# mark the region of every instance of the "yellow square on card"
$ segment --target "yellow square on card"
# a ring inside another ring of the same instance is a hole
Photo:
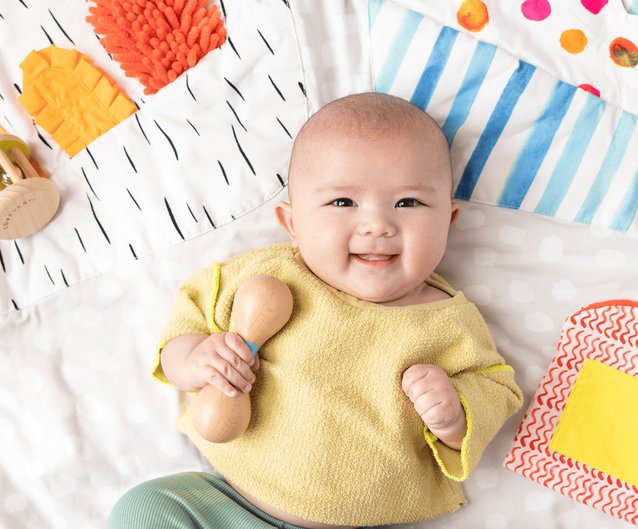
[[[584,364],[569,396],[549,446],[552,450],[595,469],[632,484],[638,487],[638,378],[597,361],[588,359]]]

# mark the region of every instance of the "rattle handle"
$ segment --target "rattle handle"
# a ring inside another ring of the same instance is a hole
[[[239,287],[235,295],[231,315],[231,328],[235,328],[240,336],[246,343],[254,356],[261,346],[284,326],[291,317],[293,303],[292,294],[287,286],[275,277],[267,275],[259,275],[250,278]],[[242,435],[250,423],[251,407],[249,394],[241,392],[235,397],[229,397],[211,385],[207,385],[197,394],[191,408],[191,413],[194,426],[197,432],[208,441],[217,443],[228,442]]]

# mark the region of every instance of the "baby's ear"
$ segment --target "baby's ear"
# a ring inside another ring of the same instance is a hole
[[[288,234],[294,247],[298,246],[297,245],[293,226],[292,215],[292,207],[290,203],[283,201],[279,201],[274,208],[277,219],[280,224]]]

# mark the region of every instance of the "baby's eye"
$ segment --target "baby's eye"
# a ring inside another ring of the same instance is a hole
[[[346,198],[339,198],[332,201],[331,204],[332,205],[339,207],[352,207],[354,204],[353,200]]]
[[[423,204],[422,202],[417,199],[411,198],[405,198],[400,200],[396,203],[395,207],[400,208],[411,207],[415,207]]]

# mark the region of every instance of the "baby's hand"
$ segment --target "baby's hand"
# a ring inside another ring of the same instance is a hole
[[[253,356],[245,342],[236,333],[214,333],[198,344],[189,354],[186,359],[190,376],[194,386],[201,387],[207,384],[211,384],[230,397],[237,396],[237,390],[249,393],[256,378],[253,371],[259,368],[259,360],[257,356]]]
[[[402,375],[402,389],[413,404],[415,409],[431,432],[447,445],[455,449],[459,449],[467,428],[465,414],[455,389],[446,373],[437,366],[425,364],[416,364],[407,369]]]

